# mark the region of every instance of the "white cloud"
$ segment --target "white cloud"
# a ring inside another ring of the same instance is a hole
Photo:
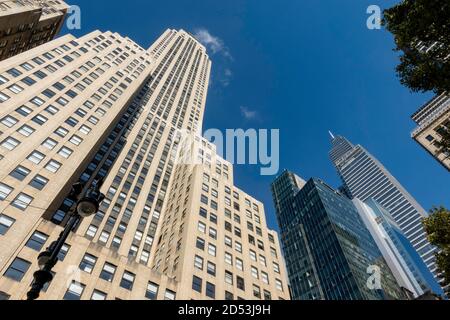
[[[255,120],[259,118],[259,115],[257,111],[251,110],[248,108],[244,106],[242,106],[240,107],[241,113],[245,118],[245,119],[250,120]]]
[[[232,57],[228,49],[225,45],[223,41],[223,40],[218,37],[212,35],[207,29],[202,28],[195,30],[194,37],[209,49],[211,50],[213,54],[217,54],[219,53],[223,55],[223,56],[227,58],[232,59]]]

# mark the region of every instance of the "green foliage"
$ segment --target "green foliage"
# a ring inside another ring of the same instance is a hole
[[[438,149],[437,153],[438,155],[443,154],[447,154],[448,156],[446,157],[450,157],[450,122],[449,120],[446,124],[442,125],[440,129],[439,128],[439,133],[442,137],[440,141],[436,142]]]
[[[450,285],[450,211],[449,211],[443,207],[438,208],[434,208],[431,212],[430,216],[423,221],[424,226],[431,244],[439,248],[440,252],[436,254],[437,264],[438,268],[444,275],[444,280],[446,285]]]
[[[436,93],[450,91],[450,1],[446,0],[404,0],[395,6],[384,11],[383,25],[394,35],[396,46],[396,51],[402,51],[400,62],[396,70],[402,84],[416,92],[434,91]]]

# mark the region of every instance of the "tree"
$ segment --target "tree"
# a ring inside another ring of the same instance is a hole
[[[406,86],[413,92],[420,92],[433,91],[437,94],[450,90],[450,1],[446,0],[401,0],[403,1],[391,8],[384,11],[383,25],[395,36],[396,50],[404,52],[400,57],[400,63],[396,70],[402,84]]]
[[[428,235],[428,239],[432,245],[436,246],[440,250],[436,254],[436,261],[438,269],[443,273],[444,281],[445,285],[450,285],[450,211],[442,207],[432,209],[429,217],[424,219],[423,224]]]

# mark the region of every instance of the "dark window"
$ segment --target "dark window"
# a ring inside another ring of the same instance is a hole
[[[113,265],[108,263],[105,263],[105,264],[100,275],[100,278],[109,282],[113,282],[111,281],[113,280],[116,268],[117,267]]]
[[[237,287],[242,290],[245,291],[245,284],[244,279],[238,276],[237,275],[236,284],[237,282]]]
[[[10,177],[11,176],[15,178],[20,181],[23,181],[27,176],[30,172],[31,171],[26,168],[21,166],[18,166],[15,170],[10,173]]]
[[[34,177],[33,180],[30,181],[29,185],[39,190],[41,190],[45,187],[49,180],[42,176],[38,175]]]
[[[207,296],[211,298],[215,299],[215,285],[208,282],[206,282],[206,296]]]
[[[91,274],[94,268],[97,261],[97,257],[94,256],[87,253],[86,253],[83,258],[79,266],[80,270],[84,271],[90,274]]]
[[[204,250],[205,246],[205,241],[203,239],[199,238],[197,238],[196,245],[197,248],[203,250]]]
[[[25,274],[28,270],[31,264],[31,263],[27,261],[20,258],[16,258],[12,263],[5,273],[4,276],[5,276],[14,280],[20,282]]]
[[[46,241],[47,241],[48,237],[47,235],[40,232],[36,231],[30,238],[26,244],[26,246],[34,250],[39,251],[41,250]]]
[[[120,284],[121,287],[126,289],[128,290],[132,290],[135,277],[135,275],[134,274],[127,271],[125,271],[122,277]]]
[[[159,287],[156,283],[150,282],[149,281],[146,292],[145,297],[152,300],[156,300],[157,298]]]
[[[193,290],[198,292],[201,293],[202,291],[202,279],[198,277],[194,276],[193,275],[192,288]]]

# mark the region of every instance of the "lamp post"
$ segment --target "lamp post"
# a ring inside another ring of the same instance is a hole
[[[56,241],[52,242],[48,248],[43,252],[39,254],[38,259],[39,270],[34,273],[34,279],[31,288],[27,294],[27,300],[36,300],[39,296],[42,289],[46,283],[50,282],[53,278],[52,269],[56,264],[58,260],[58,255],[74,226],[83,218],[89,217],[98,211],[100,203],[104,200],[105,196],[99,191],[104,180],[95,180],[92,184],[85,192],[82,184],[77,183],[72,186],[72,190],[70,197],[76,201],[75,205],[71,207],[69,219],[63,230]]]

